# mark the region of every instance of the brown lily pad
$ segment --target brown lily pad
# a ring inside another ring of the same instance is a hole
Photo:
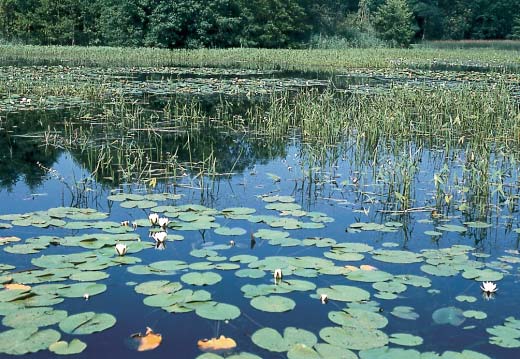
[[[147,327],[144,336],[142,333],[132,334],[131,337],[137,347],[137,351],[147,351],[155,349],[161,344],[162,340],[162,334],[154,333],[151,328]]]
[[[226,350],[230,349],[235,348],[237,344],[232,338],[228,338],[222,335],[218,338],[204,339],[199,340],[197,344],[200,350],[207,351],[215,351]]]
[[[10,283],[8,284],[4,284],[4,288],[8,290],[30,290],[31,288],[30,286],[22,284],[16,283]]]

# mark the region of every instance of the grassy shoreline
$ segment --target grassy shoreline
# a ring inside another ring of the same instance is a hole
[[[196,67],[241,68],[251,69],[335,73],[358,68],[374,69],[397,68],[414,68],[429,69],[441,66],[478,68],[490,71],[505,72],[520,72],[520,57],[517,51],[486,49],[438,49],[426,48],[404,49],[377,48],[367,49],[322,50],[314,49],[303,50],[285,49],[254,49],[246,48],[224,49],[172,50],[152,48],[71,47],[51,46],[3,45],[0,48],[0,66],[15,65],[35,66],[48,65],[106,67],[156,67],[163,66]]]

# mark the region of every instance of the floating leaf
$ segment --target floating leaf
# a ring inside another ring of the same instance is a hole
[[[386,334],[377,329],[370,329],[355,327],[325,327],[320,332],[320,337],[325,341],[330,344],[356,350],[362,350],[381,347],[386,345],[388,342],[388,338]]]
[[[217,283],[221,281],[222,277],[218,273],[210,272],[192,272],[183,275],[180,279],[184,282],[188,284],[199,286],[212,285]]]
[[[352,286],[338,285],[333,285],[328,288],[319,288],[317,291],[317,295],[326,294],[330,300],[334,300],[350,302],[354,302],[365,301],[370,299],[370,293],[363,289],[356,287]]]
[[[152,281],[144,282],[136,286],[134,289],[137,293],[148,295],[165,294],[176,292],[182,288],[182,284],[178,282],[172,282],[165,280],[158,280]]]
[[[25,327],[8,330],[0,333],[0,353],[15,355],[22,355],[35,352],[46,349],[53,343],[58,341],[61,336],[59,332],[55,330],[49,329],[38,331],[38,327],[30,326],[29,327]]]
[[[463,312],[464,317],[468,318],[472,318],[480,320],[486,319],[487,318],[487,314],[485,312],[472,310],[468,310]]]
[[[10,313],[3,318],[2,324],[6,326],[16,328],[30,326],[43,327],[55,324],[61,321],[67,317],[67,312],[63,310],[54,310],[50,307],[38,307],[36,308],[27,308],[18,310]]]
[[[270,296],[259,296],[252,299],[250,303],[253,307],[259,310],[269,312],[283,312],[292,310],[297,304],[291,299],[284,297],[276,295],[272,295]]]
[[[69,355],[78,354],[84,351],[87,346],[85,343],[77,339],[72,339],[69,344],[65,341],[60,341],[53,343],[49,346],[49,350],[54,353],[60,355]]]
[[[465,317],[463,315],[463,311],[455,307],[447,307],[438,309],[434,313],[433,311],[432,317],[435,323],[440,324],[449,324],[455,326],[459,326],[465,321]]]
[[[416,320],[420,316],[415,312],[413,307],[403,306],[396,306],[391,312],[391,314],[399,318],[409,320]]]
[[[212,320],[230,320],[235,319],[240,316],[240,309],[234,305],[223,303],[207,303],[197,307],[195,311],[197,315],[204,318]]]
[[[287,351],[294,346],[299,344],[311,347],[317,343],[317,338],[313,333],[302,329],[291,327],[287,327],[284,331],[283,336],[277,331],[271,328],[263,328],[258,330],[252,335],[251,340],[258,346],[267,350],[275,352],[283,352]]]
[[[59,323],[60,329],[65,333],[77,335],[89,334],[105,330],[116,324],[116,318],[109,314],[103,313],[85,312],[70,316]]]
[[[232,228],[226,227],[219,227],[214,230],[215,233],[220,235],[229,236],[240,236],[246,234],[247,232],[245,229],[237,227]]]
[[[162,340],[162,334],[154,333],[151,328],[147,327],[144,335],[140,333],[134,334],[131,335],[132,340],[136,346],[137,351],[144,352],[142,351],[147,351],[155,349],[161,344]]]
[[[227,350],[232,349],[236,347],[236,342],[232,338],[228,338],[222,335],[218,338],[206,339],[202,339],[197,342],[199,349],[205,351],[212,351]]]
[[[405,333],[395,333],[390,336],[389,341],[390,342],[394,344],[406,346],[417,346],[422,344],[424,340],[420,337]]]

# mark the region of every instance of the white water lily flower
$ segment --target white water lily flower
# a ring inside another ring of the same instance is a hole
[[[165,217],[160,217],[162,218],[158,218],[158,225],[164,229],[169,223],[169,219]]]
[[[167,234],[166,232],[156,232],[152,234],[152,238],[158,243],[162,243],[166,240]]]
[[[158,224],[159,216],[159,215],[155,213],[151,213],[148,217],[150,221],[151,224],[154,225]]]
[[[320,300],[322,304],[326,304],[328,301],[328,295],[326,294],[321,294],[320,296]]]
[[[116,253],[120,256],[124,256],[127,252],[127,246],[125,244],[119,243],[115,245],[115,247]]]
[[[278,268],[279,269],[275,269],[274,273],[274,277],[275,281],[277,279],[282,279],[283,273],[282,275],[282,270]]]
[[[495,283],[491,282],[483,282],[481,286],[481,290],[489,294],[490,293],[494,293],[498,291],[497,286]]]

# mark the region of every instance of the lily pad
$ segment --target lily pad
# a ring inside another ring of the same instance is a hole
[[[463,311],[460,309],[452,306],[450,307],[440,308],[433,312],[432,317],[435,323],[440,324],[448,324],[454,326],[459,326],[465,321],[465,317],[463,315]]]
[[[53,343],[49,346],[49,350],[54,353],[60,355],[69,355],[78,354],[82,352],[86,349],[87,345],[83,342],[77,339],[73,339],[68,343],[65,341],[60,341]]]
[[[51,329],[47,329],[39,331],[37,327],[29,326],[30,327],[17,328],[5,331],[0,334],[0,353],[15,355],[22,355],[35,352],[46,349],[53,343],[59,340],[61,336],[58,331]]]
[[[68,317],[59,323],[59,326],[62,331],[69,334],[80,335],[89,334],[102,331],[112,327],[116,322],[116,318],[110,314],[104,313],[85,312],[77,314]]]
[[[344,347],[355,350],[364,350],[374,348],[382,347],[388,344],[388,335],[377,329],[370,329],[355,327],[325,327],[319,333],[321,338],[328,343],[334,345]]]
[[[293,310],[296,304],[292,299],[276,295],[272,295],[270,296],[259,296],[252,299],[250,303],[253,307],[259,310],[267,312],[284,312],[288,311]]]
[[[299,344],[311,347],[317,343],[317,338],[313,333],[302,329],[291,327],[289,327],[284,330],[283,336],[277,331],[271,328],[263,328],[258,330],[252,335],[251,340],[258,346],[267,350],[275,352],[284,352]]]
[[[188,284],[199,286],[212,285],[217,283],[221,281],[222,277],[218,273],[210,272],[192,272],[183,275],[180,279],[184,282]]]
[[[389,341],[390,342],[394,344],[406,346],[417,346],[422,344],[424,340],[420,337],[405,333],[395,333],[390,336]]]
[[[322,294],[326,294],[330,300],[334,300],[350,302],[354,302],[365,301],[370,299],[370,293],[363,289],[356,287],[352,286],[340,285],[333,285],[328,288],[319,288],[317,291],[318,297]]]
[[[54,310],[50,307],[37,307],[35,308],[31,308],[21,309],[10,313],[3,318],[2,324],[6,326],[16,328],[30,326],[43,327],[55,324],[61,321],[67,317],[67,312],[63,310]]]
[[[230,320],[235,319],[240,316],[240,309],[236,306],[224,303],[219,303],[213,304],[209,303],[204,305],[198,306],[195,311],[197,315],[207,319],[216,320]]]

